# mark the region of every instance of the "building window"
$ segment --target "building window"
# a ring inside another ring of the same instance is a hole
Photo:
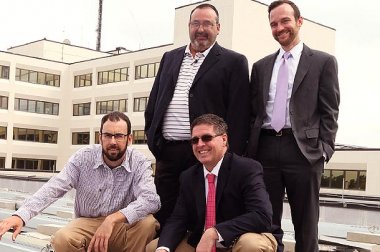
[[[151,78],[156,76],[159,68],[160,63],[158,62],[154,63],[146,64],[136,66],[135,69],[135,77],[136,81],[138,79]]]
[[[73,104],[73,116],[77,116],[90,115],[90,109],[91,103],[81,103],[79,104]]]
[[[36,84],[58,87],[60,86],[60,76],[58,75],[48,73],[40,72],[29,70],[24,69],[16,68],[16,75],[15,77],[16,81],[21,81]]]
[[[79,75],[75,76],[74,79],[74,88],[76,88],[90,86],[92,85],[92,73],[88,73],[90,74]]]
[[[12,158],[12,167],[13,169],[32,170],[51,171],[55,171],[56,169],[56,160],[38,159],[32,159],[16,158]]]
[[[144,130],[133,130],[133,144],[146,144],[147,142],[147,138],[145,134]]]
[[[4,169],[5,167],[5,157],[0,157],[0,169]]]
[[[75,145],[84,145],[89,144],[90,134],[89,132],[73,132],[72,135],[72,144]]]
[[[7,138],[7,127],[1,126],[0,127],[0,139],[2,139],[6,140]]]
[[[364,191],[366,187],[366,171],[350,170],[335,170],[325,169],[322,175],[321,186],[323,188],[339,189],[356,190],[360,190]]]
[[[148,101],[148,97],[141,97],[137,98],[134,98],[134,112],[141,112],[146,110],[147,103]]]
[[[8,97],[4,96],[0,96],[0,109],[8,109]]]
[[[95,139],[94,143],[97,144],[101,143],[99,142],[99,138],[100,134],[99,136],[99,131],[95,131]]]
[[[124,67],[126,68],[120,68],[106,71],[98,72],[98,85],[99,85],[116,82],[127,81],[128,81],[128,67]]]
[[[17,111],[21,111],[33,113],[45,114],[54,115],[58,115],[59,111],[59,104],[57,103],[53,103],[49,102],[32,100],[17,98],[15,98],[15,100],[14,109]]]
[[[6,66],[0,65],[0,78],[5,79],[9,79],[9,66]]]
[[[26,141],[36,142],[45,143],[51,143],[56,144],[57,142],[58,135],[58,131],[42,130],[34,129],[22,128],[14,127],[13,130],[13,140]]]
[[[102,101],[98,101],[96,104],[96,114],[106,114],[112,112],[112,111],[127,112],[127,99],[122,99],[120,100],[116,100]]]

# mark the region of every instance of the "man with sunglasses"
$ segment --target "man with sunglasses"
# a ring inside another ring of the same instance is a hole
[[[142,154],[127,146],[131,144],[131,124],[129,118],[122,112],[111,112],[103,117],[101,121],[99,141],[101,145],[91,145],[78,150],[69,160],[61,172],[51,179],[29,199],[10,217],[0,222],[0,238],[7,231],[12,228],[14,232],[12,237],[14,241],[25,223],[72,189],[76,189],[76,193],[74,209],[76,218],[56,232],[52,240],[52,244],[56,252],[94,251],[98,252],[117,251],[144,251],[146,244],[150,242],[156,234],[159,224],[151,214],[156,212],[160,206],[160,201],[153,182],[151,164]]]
[[[194,252],[195,250],[204,252],[219,251],[228,252],[232,251],[237,252],[247,251],[254,252],[258,251],[275,252],[277,248],[277,244],[272,234],[268,233],[271,226],[272,208],[264,185],[262,168],[259,162],[227,152],[228,146],[227,125],[223,119],[213,114],[204,114],[193,121],[191,125],[191,143],[193,152],[199,163],[184,171],[180,177],[180,191],[174,211],[164,226],[159,239],[151,242],[147,247],[147,252],[175,252]]]
[[[145,114],[145,130],[147,137],[147,142],[150,150],[156,158],[156,165],[155,182],[162,204],[160,211],[155,215],[162,226],[173,210],[178,193],[179,185],[178,180],[180,173],[195,164],[196,160],[192,153],[189,142],[191,136],[190,125],[195,118],[206,113],[213,113],[223,118],[229,126],[230,149],[239,155],[243,153],[246,147],[249,131],[249,117],[250,113],[248,64],[245,56],[220,46],[216,41],[220,31],[219,15],[218,11],[213,5],[207,3],[196,6],[191,12],[188,27],[190,43],[186,46],[181,47],[165,53],[162,58],[159,69],[152,88]]]

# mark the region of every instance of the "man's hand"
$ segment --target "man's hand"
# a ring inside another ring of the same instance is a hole
[[[212,248],[218,239],[218,235],[215,229],[216,228],[210,228],[206,230],[202,236],[196,248],[196,252],[208,252],[212,251]]]
[[[10,217],[5,219],[0,222],[0,240],[5,233],[12,228],[13,228],[14,231],[12,236],[12,240],[14,241],[18,235],[20,233],[23,226],[23,220],[18,216],[12,216]]]
[[[99,226],[90,242],[89,246],[88,247],[87,252],[107,252],[108,250],[108,245],[109,239],[113,231],[113,229],[116,223],[126,222],[126,217],[120,212],[116,212],[106,217],[102,224]]]

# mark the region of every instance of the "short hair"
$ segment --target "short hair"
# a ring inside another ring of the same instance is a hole
[[[114,111],[105,115],[101,120],[100,133],[102,133],[103,126],[106,121],[116,122],[122,120],[126,122],[127,124],[127,135],[130,135],[131,133],[131,123],[129,118],[128,117],[128,116],[121,112],[115,111]]]
[[[200,9],[209,8],[213,10],[215,12],[217,17],[216,18],[216,22],[218,25],[219,21],[219,13],[215,6],[211,4],[201,4],[197,6],[191,11],[189,20],[191,20],[191,17],[193,13],[196,9]]]
[[[289,4],[292,8],[294,12],[295,21],[296,20],[298,20],[301,16],[300,10],[299,9],[297,5],[293,2],[289,0],[278,0],[271,3],[268,8],[268,15],[270,15],[270,12],[277,7],[283,4]]]
[[[225,121],[220,117],[214,114],[204,114],[194,119],[194,120],[191,124],[191,132],[192,132],[194,127],[200,125],[205,124],[213,126],[214,130],[216,134],[227,134],[228,127]]]

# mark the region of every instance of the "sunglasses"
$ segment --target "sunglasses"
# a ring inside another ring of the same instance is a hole
[[[200,137],[194,137],[190,139],[191,144],[194,145],[198,144],[198,143],[201,138],[202,142],[206,143],[211,141],[216,137],[223,135],[224,134],[219,134],[212,136],[214,135],[205,134],[207,135],[204,135]]]

